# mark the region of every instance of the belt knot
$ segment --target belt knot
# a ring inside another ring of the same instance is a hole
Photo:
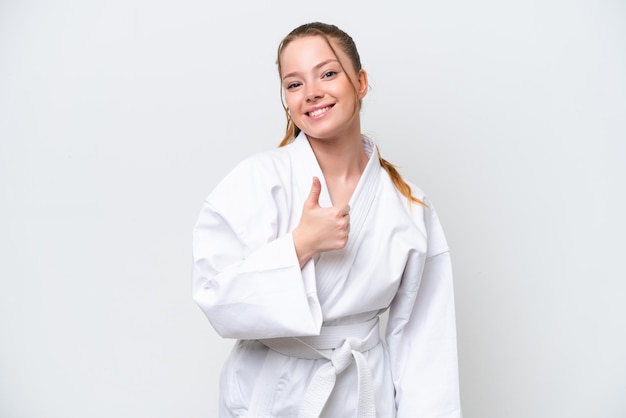
[[[331,362],[334,368],[337,375],[341,374],[352,362],[354,357],[354,351],[358,351],[358,350],[362,345],[362,340],[359,338],[347,338],[342,345],[338,348],[334,350],[330,357]]]

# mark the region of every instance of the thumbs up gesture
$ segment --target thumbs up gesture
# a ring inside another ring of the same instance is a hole
[[[321,184],[319,178],[314,177],[312,186],[309,195],[305,201],[299,225],[293,230],[293,238],[300,265],[304,266],[316,253],[344,248],[348,239],[350,220],[349,213],[350,209],[348,205],[340,207],[322,207],[318,204],[321,191]]]

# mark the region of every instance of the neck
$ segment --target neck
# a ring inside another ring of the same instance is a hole
[[[341,140],[325,141],[321,141],[309,138],[309,142],[312,148],[323,174],[326,179],[346,179],[359,177],[365,168],[369,159],[364,150],[360,133],[348,137]]]

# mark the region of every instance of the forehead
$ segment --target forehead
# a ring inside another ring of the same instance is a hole
[[[325,61],[339,59],[344,66],[351,67],[348,57],[343,51],[340,46],[333,38],[328,38],[337,56],[329,46],[325,38],[313,35],[294,39],[282,51],[280,57],[281,71],[284,75],[294,71],[305,71],[314,67],[318,64]]]

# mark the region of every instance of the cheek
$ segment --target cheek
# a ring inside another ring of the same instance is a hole
[[[298,105],[299,101],[297,99],[295,94],[288,94],[285,98],[285,103],[291,115],[296,115],[297,117],[298,111],[297,113]]]
[[[355,97],[355,93],[354,86],[350,83],[345,83],[345,84],[334,86],[331,92],[330,90],[329,93],[336,97],[340,97],[345,100],[350,99]]]

